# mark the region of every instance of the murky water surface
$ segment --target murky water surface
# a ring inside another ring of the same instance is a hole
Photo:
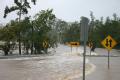
[[[9,59],[5,60],[7,59],[0,60],[0,80],[70,80],[69,76],[72,76],[77,75],[82,73],[82,57],[81,57],[77,54],[71,53],[70,50],[71,50],[70,47],[65,46],[61,46],[57,48],[55,54],[52,56],[43,56],[45,57],[41,56],[36,58],[23,59],[25,58],[15,59]],[[80,49],[76,50],[77,49],[73,49],[73,53],[74,52],[80,51]]]

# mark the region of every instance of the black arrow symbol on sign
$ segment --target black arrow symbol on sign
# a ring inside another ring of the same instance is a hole
[[[109,42],[107,38],[106,40],[106,44],[104,44],[108,47],[109,44],[107,43]]]
[[[109,40],[110,46],[111,48],[112,46],[112,40],[111,39]]]

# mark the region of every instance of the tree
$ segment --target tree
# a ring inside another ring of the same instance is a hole
[[[4,41],[4,44],[0,44],[0,46],[4,52],[6,56],[7,54],[8,56],[8,51],[9,53],[10,49],[13,49],[14,45],[13,45],[15,38],[15,32],[12,26],[8,24],[6,26],[0,29],[0,39],[3,43]]]
[[[26,18],[19,23],[20,25],[19,29],[21,33],[21,40],[24,45],[24,49],[26,52],[26,54],[29,54],[28,51],[29,50],[31,46],[30,46],[32,43],[31,44],[32,40],[31,42],[32,38],[31,40],[32,34],[32,25],[30,21],[30,17],[24,17]]]
[[[89,27],[89,34],[88,38],[89,36],[89,41],[93,41],[92,37],[94,29],[95,29],[95,18],[92,11],[90,11],[90,15],[91,19]]]
[[[23,14],[27,14],[28,12],[28,8],[31,8],[28,1],[26,0],[14,0],[15,6],[10,7],[10,9],[7,5],[4,11],[4,18],[6,18],[8,13],[10,13],[14,11],[18,11],[18,13],[17,13],[19,17],[19,23],[21,19],[21,15]],[[19,32],[19,53],[21,56],[21,32]],[[35,5],[36,0],[31,0]]]
[[[59,19],[56,19],[55,22],[55,30],[57,31],[59,43],[63,43],[64,38],[64,34],[69,26],[67,22]]]
[[[80,41],[80,23],[78,22],[74,22],[69,25],[69,28],[66,29],[64,33],[64,37],[63,42],[65,43],[66,42],[71,42],[71,41],[75,42],[73,41],[78,42]]]
[[[53,14],[52,13],[53,10],[52,9],[48,10],[50,9],[46,10],[43,10],[39,12],[39,13],[35,15],[35,19],[33,24],[34,26],[34,35],[33,40],[34,38],[33,42],[34,40],[34,46],[36,50],[36,53],[42,53],[43,50],[46,54],[48,49],[48,48],[53,47],[55,46],[56,42],[52,37],[51,39],[52,35],[51,33],[52,31],[53,33],[53,29],[52,29],[55,19],[55,15]],[[43,46],[44,42],[46,43],[46,46]],[[50,34],[51,34],[51,35],[47,35]]]
[[[95,28],[93,32],[92,38],[96,43],[97,41],[97,47],[101,47],[101,41],[107,37],[109,35],[111,35],[118,43],[117,47],[119,47],[120,45],[119,41],[120,39],[120,35],[119,37],[120,31],[119,32],[120,28],[120,23],[119,19],[116,15],[112,16],[115,18],[111,19],[108,17],[106,19],[104,23],[101,19],[101,22],[100,20],[96,20],[94,26],[95,24]]]

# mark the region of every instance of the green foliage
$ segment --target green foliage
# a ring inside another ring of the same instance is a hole
[[[11,50],[14,45],[11,44],[16,40],[16,37],[14,27],[8,24],[6,26],[0,29],[0,41],[4,42],[4,44],[0,44],[0,48],[3,50],[5,55],[8,55],[8,53],[10,50],[10,48]],[[10,42],[11,42],[11,43],[10,44]]]
[[[94,21],[94,23],[95,29],[94,27],[93,31],[91,35],[92,35],[92,40],[96,42],[98,47],[103,47],[101,45],[101,41],[107,37],[109,35],[113,37],[117,42],[118,43],[117,47],[120,47],[120,41],[119,43],[120,39],[120,35],[119,37],[120,31],[119,32],[120,28],[120,20],[117,20],[119,19],[115,17],[115,16],[114,14],[114,19],[109,19],[111,18],[107,17],[105,22],[103,23],[102,21],[98,20]]]
[[[7,26],[3,28],[0,30],[0,39],[6,41],[11,41],[15,39],[15,36],[13,27],[7,27]]]
[[[26,0],[19,0],[21,1],[17,0],[14,0],[15,6],[10,7],[10,9],[7,5],[4,11],[4,18],[6,18],[8,13],[10,13],[14,11],[18,10],[18,15],[25,14],[29,13],[28,12],[28,8],[31,8],[29,2]],[[31,0],[35,5],[36,0]]]
[[[11,21],[11,23],[10,23],[5,27],[2,29],[0,29],[0,33],[1,33],[0,37],[3,37],[1,38],[0,39],[3,39],[1,40],[9,42],[12,41],[16,41],[14,42],[18,41],[19,37],[19,32],[20,34],[21,40],[24,45],[24,46],[28,53],[28,49],[32,47],[32,45],[34,45],[33,47],[35,48],[35,52],[39,54],[39,53],[43,53],[43,50],[46,54],[49,47],[50,49],[51,47],[54,48],[56,46],[57,42],[57,35],[56,35],[57,33],[53,27],[54,26],[55,16],[56,15],[52,14],[52,8],[51,10],[47,9],[49,10],[42,10],[40,13],[36,14],[35,19],[34,21],[30,21],[29,17],[27,17],[23,20],[22,20],[19,22],[15,21]],[[42,45],[44,44],[42,43],[47,42],[47,46]]]
[[[6,51],[5,54],[8,54],[8,51],[11,49],[9,48],[8,50],[8,45],[10,48],[10,42],[15,42],[19,41],[20,38],[24,46],[26,50],[26,53],[28,53],[28,49],[32,48],[31,49],[31,52],[33,49],[34,53],[35,53],[39,54],[45,52],[43,53],[47,53],[48,49],[56,47],[58,42],[63,43],[69,42],[73,41],[78,42],[80,41],[80,24],[79,22],[75,22],[69,23],[65,21],[58,19],[57,20],[55,16],[52,12],[54,11],[51,9],[47,9],[49,10],[43,10],[39,12],[39,13],[34,16],[35,20],[31,21],[30,22],[30,17],[26,17],[25,19],[18,22],[19,21],[12,21],[4,27],[2,28],[0,28],[0,39],[1,41],[5,41],[6,44],[4,46],[4,51]],[[92,12],[90,13],[91,17],[89,35],[89,40],[95,42],[97,46],[97,47],[101,47],[101,41],[106,37],[109,35],[111,35],[118,43],[117,47],[120,47],[120,35],[119,37],[120,31],[120,18],[115,14],[113,15],[113,19],[110,19],[108,16],[104,22],[103,18],[102,16],[100,20],[96,20]],[[14,0],[16,6],[12,6],[11,8],[7,7],[5,9],[5,13],[4,17],[6,17],[8,13],[12,12],[13,11],[18,10],[18,14],[19,12],[22,14],[27,13],[27,8],[30,8],[29,3],[25,0],[24,0],[22,4],[20,1],[16,0]],[[32,0],[34,3],[35,5],[35,1],[37,0]],[[44,43],[46,43],[45,47],[44,44]]]
[[[62,20],[58,19],[56,19],[54,25],[55,26],[54,29],[56,30],[58,37],[58,41],[59,43],[63,43],[64,37],[64,33],[68,30],[66,29],[70,27],[69,26],[68,23]]]
[[[17,13],[19,17],[19,21],[21,21],[21,15],[23,14],[27,14],[28,12],[28,8],[31,8],[29,4],[28,0],[14,0],[15,6],[10,7],[10,9],[7,5],[4,11],[4,16],[2,17],[6,18],[8,13],[10,13],[17,10],[19,12]],[[19,30],[18,34],[19,48],[19,53],[21,56],[21,32]],[[35,5],[36,0],[31,0]]]
[[[53,10],[51,9],[52,10],[47,9],[49,10],[43,10],[37,14],[35,15],[35,19],[33,24],[34,26],[34,38],[33,36],[35,48],[36,48],[39,54],[42,49],[45,53],[47,49],[51,47],[54,47],[56,44],[56,39],[52,39],[55,37],[53,34],[50,33],[53,32],[55,34],[53,29],[52,29],[55,19],[55,15],[53,14],[52,13]],[[46,47],[43,46],[43,44],[46,40],[48,46]]]
[[[69,24],[69,28],[64,32],[64,42],[63,40],[64,44],[66,42],[75,42],[73,41],[78,42],[80,41],[80,26],[78,22],[73,22],[70,26]]]

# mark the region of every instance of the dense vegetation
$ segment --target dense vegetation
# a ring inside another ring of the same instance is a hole
[[[5,45],[3,45],[3,49],[4,47],[6,48],[2,50],[6,53],[4,54],[7,55],[10,50],[10,47],[11,49],[14,43],[14,47],[16,45],[19,40],[19,33],[20,31],[20,36],[22,44],[23,49],[26,51],[26,54],[30,54],[28,52],[28,50],[31,50],[31,54],[39,54],[45,52],[43,53],[47,53],[48,48],[53,47],[55,47],[57,42],[57,35],[54,34],[58,34],[57,33],[54,28],[53,25],[54,27],[55,16],[56,15],[52,14],[52,10],[43,10],[41,11],[37,14],[35,16],[35,20],[30,20],[30,18],[29,17],[25,17],[25,19],[20,21],[21,22],[16,21],[12,21],[9,23],[4,27],[0,29],[0,37],[1,41],[5,42]]]
[[[89,24],[89,33],[88,37],[89,35],[88,43],[91,41],[96,44],[96,47],[102,47],[101,42],[103,40],[109,35],[114,39],[117,41],[117,46],[114,48],[120,48],[120,35],[119,37],[120,31],[120,18],[115,14],[113,14],[113,18],[106,17],[108,18],[103,19],[103,17],[100,18],[100,20],[96,19],[95,18],[92,12],[91,13],[90,15],[91,17]],[[58,29],[62,31],[59,32],[61,32],[60,35],[62,35],[61,40],[62,38],[62,43],[64,43],[74,41],[80,41],[80,22],[76,22],[68,23],[64,21],[60,22],[59,20],[59,25],[55,27],[57,27],[60,26],[58,27],[62,29]]]
[[[13,51],[18,48],[19,50],[19,54],[21,54],[21,47],[25,52],[23,53],[28,54],[35,54],[48,53],[48,49],[51,48],[57,47],[57,43],[64,44],[67,42],[80,42],[80,21],[71,22],[67,22],[56,18],[54,14],[52,12],[54,11],[51,9],[45,10],[41,10],[40,12],[35,15],[34,20],[31,20],[31,17],[25,17],[25,18],[21,20],[21,16],[23,13],[23,15],[28,13],[27,8],[30,8],[29,3],[28,4],[27,0],[22,0],[25,2],[19,2],[18,0],[14,0],[16,5],[17,6],[13,6],[10,8],[6,7],[5,9],[5,13],[4,17],[6,17],[8,13],[12,12],[13,11],[18,10],[18,14],[19,20],[13,20],[11,21],[3,27],[0,28],[0,41],[5,43],[0,45],[0,50],[1,48],[4,52],[6,56],[7,55]],[[100,20],[96,19],[95,18],[92,12],[91,11],[90,16],[91,18],[89,24],[89,38],[88,42],[92,41],[93,42],[95,43],[97,47],[102,47],[101,45],[101,41],[106,37],[109,35],[111,35],[117,42],[118,43],[116,47],[114,48],[120,48],[120,35],[119,37],[120,31],[120,18],[115,14],[113,14],[113,18],[106,17],[104,20],[102,16]],[[35,3],[37,1],[35,0],[31,0]]]

